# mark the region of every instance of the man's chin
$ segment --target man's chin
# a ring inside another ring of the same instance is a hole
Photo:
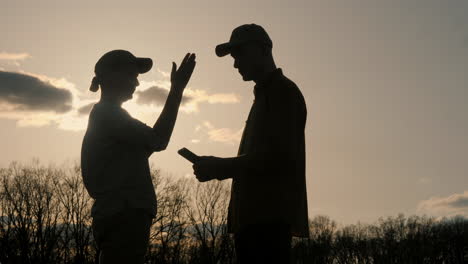
[[[252,81],[253,79],[245,75],[242,75],[243,82],[244,81]]]

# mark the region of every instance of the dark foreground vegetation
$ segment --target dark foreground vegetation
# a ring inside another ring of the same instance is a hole
[[[7,168],[0,169],[0,264],[13,263],[37,264],[46,263],[96,263],[97,251],[90,228],[91,218],[89,213],[92,202],[83,186],[79,166],[43,166],[37,161],[30,165],[12,164]],[[429,217],[397,215],[399,216],[382,219],[373,224],[359,224],[340,227],[332,220],[325,216],[317,216],[310,220],[310,238],[293,240],[293,263],[464,263],[464,247],[467,243],[468,220],[461,217],[438,220]],[[200,184],[194,179],[179,179],[161,174],[160,170],[153,170],[153,178],[158,198],[158,214],[152,227],[150,245],[147,256],[147,263],[234,263],[235,258],[232,238],[226,232],[225,226],[229,199],[229,182],[214,182]]]

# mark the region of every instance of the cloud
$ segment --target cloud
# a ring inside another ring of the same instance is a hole
[[[68,90],[55,86],[49,82],[44,81],[34,76],[21,73],[13,72],[0,71],[0,110],[17,111],[51,111],[59,113],[69,112],[72,108],[72,93]]]
[[[145,90],[141,91],[134,92],[137,96],[137,100],[136,100],[138,104],[153,105],[160,105],[160,106],[165,104],[167,97],[169,93],[169,89],[164,88],[157,86],[153,86]],[[182,98],[182,104],[184,104],[191,100],[192,99],[184,94]]]
[[[32,56],[27,53],[14,53],[0,52],[0,60],[9,60],[13,61],[24,60],[28,58],[32,58],[30,57]]]
[[[78,114],[77,109],[92,101],[90,100],[81,100],[83,96],[80,91],[75,88],[75,85],[64,78],[55,78],[34,73],[22,72],[12,72],[0,71],[0,118],[15,120],[17,125],[21,127],[37,127],[51,125],[57,126],[59,129],[78,131],[86,128],[87,118]]]
[[[236,131],[231,130],[233,129],[225,128],[217,128],[212,125],[209,121],[205,121],[202,128],[196,129],[196,131],[205,130],[210,140],[216,142],[220,142],[225,143],[230,145],[234,145],[239,143],[242,135],[243,129],[240,129]]]
[[[436,216],[449,217],[457,215],[468,217],[468,190],[461,193],[456,193],[446,197],[432,197],[429,199],[421,201],[418,206],[418,212]]]
[[[158,73],[160,73],[164,78],[168,78],[170,77],[170,73],[162,70],[158,68],[157,69]]]
[[[221,93],[209,94],[205,90],[193,89],[189,89],[184,92],[195,101],[200,102],[207,102],[211,104],[215,104],[220,103],[225,104],[234,103],[238,103],[239,99],[237,95],[233,93]]]
[[[0,70],[0,117],[17,121],[17,125],[22,127],[31,126],[37,127],[51,125],[64,130],[81,131],[86,129],[89,112],[97,100],[97,94],[85,93],[75,88],[75,85],[64,78],[56,78],[38,74],[21,71],[15,72]],[[170,88],[170,81],[166,80],[148,81],[140,81],[139,91],[135,93],[135,99],[124,103],[124,108],[134,117],[145,123],[152,125],[162,109]],[[203,90],[186,88],[180,111],[187,113],[198,112],[200,103],[235,103],[239,101],[235,94],[210,94]],[[236,133],[226,129],[214,129],[209,132],[211,140],[233,143],[236,139]]]
[[[206,90],[186,88],[183,95],[181,111],[187,113],[199,112],[199,105],[203,103],[216,104],[232,104],[237,103],[240,101],[237,95],[233,93],[221,93],[209,94]],[[135,92],[137,104],[144,105],[148,105],[163,106],[169,93],[171,83],[167,80],[164,81],[155,81],[149,82],[141,81],[140,83],[141,87],[150,87],[145,89],[139,87],[139,91]]]
[[[449,197],[449,202],[453,208],[468,208],[468,191],[466,191],[462,194],[456,194],[451,197]]]
[[[77,111],[79,115],[88,115],[91,111],[92,108],[96,102],[92,102],[78,108]]]
[[[215,129],[208,131],[208,133],[210,140],[217,142],[221,142],[226,143],[233,145],[239,142],[241,138],[242,132],[242,130],[234,131],[228,128],[218,128],[220,129]]]
[[[233,93],[221,93],[209,94],[206,90],[194,89],[185,89],[184,93],[190,100],[186,102],[183,106],[182,111],[187,113],[198,112],[199,110],[199,105],[203,103],[216,104],[232,104],[237,103],[240,101],[237,95]]]

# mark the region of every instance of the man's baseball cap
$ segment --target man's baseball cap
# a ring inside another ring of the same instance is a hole
[[[96,76],[93,79],[90,88],[91,91],[96,92],[99,88],[100,78],[107,73],[114,72],[121,70],[127,69],[136,68],[138,73],[146,73],[152,68],[153,64],[152,59],[140,57],[136,57],[128,51],[124,50],[113,50],[104,54],[98,61],[95,66],[95,70],[94,71]]]
[[[272,49],[272,42],[270,38],[264,28],[258,25],[254,24],[244,24],[234,29],[231,35],[229,42],[217,45],[215,51],[217,56],[222,57],[227,55],[231,53],[232,48],[240,46],[247,43],[256,43],[264,45]]]

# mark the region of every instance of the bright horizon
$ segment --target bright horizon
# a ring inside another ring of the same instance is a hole
[[[273,53],[277,66],[298,85],[304,95],[308,110],[306,133],[307,155],[307,183],[309,216],[327,215],[340,223],[373,222],[380,217],[395,216],[399,213],[437,216],[468,215],[468,117],[468,76],[465,72],[468,68],[468,3],[460,1],[394,1],[378,2],[367,0],[352,3],[345,1],[243,1],[231,2],[209,1],[175,1],[160,3],[152,1],[101,1],[59,2],[47,1],[8,1],[0,11],[0,26],[3,37],[0,47],[0,149],[0,166],[4,167],[14,160],[26,163],[37,157],[43,164],[79,161],[81,142],[86,127],[88,107],[99,99],[99,94],[88,91],[96,61],[106,52],[115,49],[127,49],[137,56],[153,58],[154,66],[150,72],[139,76],[140,84],[132,100],[123,105],[133,116],[152,126],[160,113],[169,84],[168,74],[172,61],[179,63],[187,51],[197,53],[197,65],[185,94],[188,98],[181,108],[171,141],[166,151],[152,154],[150,162],[167,173],[182,177],[193,177],[191,165],[175,153],[179,148],[186,147],[198,154],[227,157],[236,155],[242,130],[253,99],[253,82],[243,82],[230,57],[218,58],[214,53],[214,46],[228,40],[232,29],[242,24],[255,23],[263,26],[273,40]]]

